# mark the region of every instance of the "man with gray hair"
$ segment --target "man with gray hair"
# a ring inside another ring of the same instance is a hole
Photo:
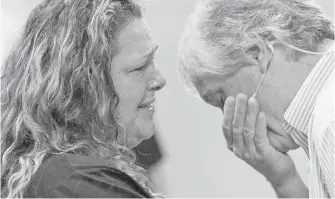
[[[178,70],[181,77],[189,89],[209,104],[222,109],[223,113],[223,122],[222,129],[226,139],[228,148],[237,156],[266,177],[276,191],[278,197],[334,197],[334,140],[335,118],[334,110],[335,94],[335,76],[333,51],[334,39],[334,25],[311,0],[202,0],[197,4],[196,8],[189,18],[178,51]],[[297,172],[293,162],[286,152],[297,148],[301,146],[309,157],[309,189],[305,186]]]

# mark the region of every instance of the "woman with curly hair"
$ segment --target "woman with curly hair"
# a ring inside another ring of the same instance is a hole
[[[93,198],[114,197],[151,197],[155,196],[148,180],[145,170],[135,164],[135,156],[131,149],[145,139],[151,137],[155,130],[153,121],[155,92],[165,86],[165,80],[153,63],[154,56],[157,46],[150,33],[148,27],[142,17],[141,7],[135,0],[46,0],[33,10],[27,22],[22,36],[17,45],[6,60],[1,76],[1,189],[1,196],[9,198],[89,197]]]

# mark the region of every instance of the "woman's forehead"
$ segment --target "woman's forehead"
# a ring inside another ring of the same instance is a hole
[[[145,21],[142,19],[136,19],[126,26],[124,28],[120,33],[120,35],[118,39],[118,48],[120,53],[135,54],[141,52],[141,53],[145,53],[149,51],[151,51],[157,47],[157,45],[152,36],[149,28]]]

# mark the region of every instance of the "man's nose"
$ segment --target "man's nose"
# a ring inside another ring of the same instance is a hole
[[[221,108],[222,110],[224,103],[223,98],[221,93],[217,92],[213,92],[215,93],[203,93],[201,96],[202,99],[207,103],[215,107]]]
[[[147,87],[149,91],[157,91],[163,88],[166,84],[166,80],[164,76],[160,73],[161,72],[157,70],[157,73],[155,74],[153,79],[148,82]]]

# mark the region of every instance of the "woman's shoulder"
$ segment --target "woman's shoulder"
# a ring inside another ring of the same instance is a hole
[[[37,172],[33,175],[25,193],[25,197],[32,198],[38,197],[55,198],[106,198],[124,198],[122,197],[130,198],[151,197],[151,195],[141,187],[138,183],[125,173],[113,167],[109,166],[108,162],[102,159],[74,154],[64,153],[66,154],[52,155],[44,160]]]

